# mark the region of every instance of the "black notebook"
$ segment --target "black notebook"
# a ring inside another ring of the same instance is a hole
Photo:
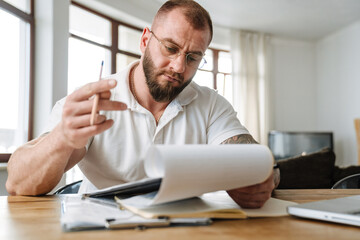
[[[162,178],[147,178],[145,179],[114,186],[107,188],[88,193],[83,194],[83,197],[102,198],[112,197],[112,200],[115,195],[119,198],[127,198],[133,196],[144,194],[146,194],[154,191],[158,191],[161,184]]]

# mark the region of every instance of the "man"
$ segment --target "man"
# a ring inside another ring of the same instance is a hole
[[[143,54],[140,61],[133,63],[124,70],[102,81],[87,84],[56,104],[51,115],[51,119],[45,134],[19,148],[12,156],[8,165],[8,178],[6,186],[9,193],[15,195],[35,195],[47,193],[55,187],[65,172],[77,164],[85,175],[80,192],[93,190],[140,179],[145,177],[142,160],[150,144],[203,144],[256,143],[246,129],[240,124],[232,107],[226,100],[210,89],[198,86],[191,81],[203,59],[204,54],[212,39],[212,22],[207,12],[197,2],[186,0],[167,1],[159,10],[154,19],[151,30],[145,27],[141,39],[140,48]],[[253,186],[228,191],[229,195],[241,206],[253,208],[261,207],[270,196],[275,186],[273,174],[263,183]],[[90,118],[94,94],[100,94],[99,109],[103,111],[97,114],[94,125],[90,125]]]

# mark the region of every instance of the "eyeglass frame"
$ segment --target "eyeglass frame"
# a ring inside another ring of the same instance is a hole
[[[181,48],[174,43],[170,43],[173,45],[177,47],[176,53],[172,54],[174,57],[172,57],[164,55],[162,51],[161,52],[163,56],[168,58],[172,60],[177,58],[178,57],[183,54],[185,55],[185,58],[186,66],[198,69],[201,69],[207,62],[205,58],[204,59],[205,53],[201,54],[196,53],[192,52],[186,53],[181,53]],[[188,56],[192,56],[190,55],[196,55],[201,56],[201,59],[196,67],[192,67],[192,66],[188,64]],[[150,32],[161,45],[167,49],[172,48],[167,45],[155,35],[155,34],[151,29]],[[202,60],[203,62],[203,64],[199,67]]]

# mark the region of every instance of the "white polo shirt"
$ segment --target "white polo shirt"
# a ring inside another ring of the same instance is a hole
[[[241,134],[248,134],[247,130],[240,123],[232,106],[221,96],[213,90],[206,87],[202,87],[192,82],[167,106],[157,126],[155,119],[151,113],[137,102],[130,91],[129,84],[129,71],[136,61],[122,71],[106,78],[116,79],[118,84],[112,91],[111,99],[127,103],[128,109],[124,111],[109,111],[101,113],[114,120],[114,125],[108,130],[92,138],[89,142],[86,155],[78,164],[86,178],[84,180],[79,192],[85,192],[114,185],[146,178],[143,165],[143,159],[150,145],[155,144],[219,144],[230,137]],[[56,103],[51,114],[49,124],[46,130],[51,131],[61,119],[62,109],[65,98]]]

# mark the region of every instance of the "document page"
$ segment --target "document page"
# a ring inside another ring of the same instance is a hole
[[[149,204],[152,205],[199,196],[204,193],[222,190],[228,190],[251,185],[263,182],[270,176],[273,166],[273,157],[270,151],[266,146],[255,144],[235,144],[231,145],[154,145],[149,150],[145,162],[145,170],[147,175],[151,178],[163,178],[158,192]]]
[[[164,204],[154,205],[149,206],[148,202],[148,198],[151,194],[142,195],[122,200],[117,199],[116,201],[123,207],[145,218],[170,217],[205,217],[214,218],[237,219],[241,219],[249,217],[275,217],[288,215],[286,210],[288,206],[294,205],[297,203],[271,198],[269,199],[262,208],[254,209],[243,209],[235,203],[225,191],[218,191],[216,192],[206,193],[199,197],[176,201]]]

